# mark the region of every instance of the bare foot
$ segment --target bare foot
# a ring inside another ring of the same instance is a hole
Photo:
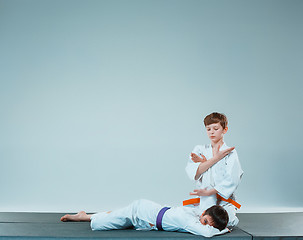
[[[70,221],[78,222],[83,221],[90,221],[90,215],[87,215],[84,211],[80,211],[79,213],[73,215],[67,214],[62,217],[61,216],[61,221],[65,222]]]
[[[204,155],[200,155],[202,156],[200,157],[194,153],[191,153],[191,157],[192,161],[196,163],[199,162],[206,162],[207,160],[205,156]]]

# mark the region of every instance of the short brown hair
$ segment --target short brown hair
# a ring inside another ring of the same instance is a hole
[[[229,217],[227,211],[222,207],[218,205],[215,205],[209,208],[205,211],[204,215],[209,215],[212,219],[214,223],[213,227],[214,227],[220,230],[221,231],[226,228],[229,221]]]
[[[205,126],[215,123],[220,123],[220,124],[223,128],[224,130],[227,126],[228,122],[227,117],[222,113],[214,112],[208,115],[204,118],[204,124]]]

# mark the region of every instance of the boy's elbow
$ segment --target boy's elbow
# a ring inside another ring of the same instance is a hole
[[[200,235],[207,238],[210,238],[214,236],[213,234],[209,233],[204,233]]]
[[[210,238],[214,236],[213,232],[211,231],[208,230],[210,229],[205,230],[207,229],[200,230],[202,229],[197,229],[194,231],[188,231],[195,235],[201,236],[203,237]]]

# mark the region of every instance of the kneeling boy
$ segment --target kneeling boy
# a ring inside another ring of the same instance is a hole
[[[205,237],[210,237],[225,233],[229,230],[226,228],[228,221],[228,214],[225,209],[220,206],[215,205],[206,210],[202,215],[197,215],[195,208],[187,207],[175,207],[169,208],[165,207],[163,208],[158,204],[151,201],[142,199],[135,201],[128,206],[111,212],[105,212],[89,215],[83,211],[73,215],[66,215],[61,218],[61,221],[84,221],[91,222],[91,226],[92,230],[105,230],[124,229],[133,227],[137,230],[162,230],[169,231],[188,232],[197,235],[201,235]]]

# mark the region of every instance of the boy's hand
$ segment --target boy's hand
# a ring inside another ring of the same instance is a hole
[[[224,150],[220,151],[219,152],[220,147],[219,145],[216,149],[215,148],[213,152],[214,158],[217,158],[215,159],[220,160],[226,156],[232,151],[236,148],[234,147],[228,148]]]
[[[195,189],[194,192],[191,192],[190,195],[203,196],[209,196],[215,194],[213,191],[213,189],[207,190],[206,188],[204,189]]]
[[[201,157],[200,157],[194,153],[191,153],[191,157],[192,161],[196,163],[201,162],[202,162],[202,163],[207,161],[207,160],[205,156],[201,154]]]

